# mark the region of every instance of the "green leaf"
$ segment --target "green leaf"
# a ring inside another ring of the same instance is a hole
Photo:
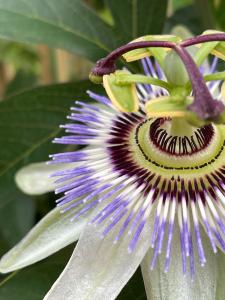
[[[213,7],[209,0],[195,0],[194,2],[197,14],[199,19],[201,23],[203,28],[206,29],[215,28],[216,24],[215,23],[215,19],[213,15]]]
[[[9,83],[6,88],[5,94],[6,96],[10,96],[14,94],[15,93],[21,92],[28,88],[34,87],[37,83],[37,77],[34,73],[30,72],[27,72],[23,70],[19,70],[15,75],[14,77]]]
[[[225,13],[224,15],[225,7],[225,2],[223,0],[215,1],[211,0],[210,2],[211,6],[214,6],[214,8],[213,10],[215,18],[218,24],[220,29],[225,30]]]
[[[20,43],[2,40],[0,40],[0,60],[4,63],[12,65],[15,69],[19,71],[19,70],[27,72],[29,72],[32,74],[37,74],[39,70],[40,65],[40,59],[38,55],[37,51],[34,46]]]
[[[191,4],[192,2],[192,0],[173,0],[173,9],[176,10],[183,7]]]
[[[114,19],[114,26],[109,25],[81,0],[10,0],[8,1],[0,0],[0,37],[5,39],[22,42],[38,44],[39,43],[45,43],[51,47],[62,48],[74,53],[84,56],[91,60],[95,61],[106,55],[122,43],[125,43],[141,35],[161,33],[166,15],[167,0],[144,0],[140,1],[134,0],[126,0],[122,1],[116,0],[106,0],[107,5],[111,11]]]
[[[9,1],[0,0],[0,37],[12,40],[31,43],[44,43],[52,47],[62,48],[74,53],[76,53],[95,61],[101,57],[106,55],[111,49],[115,48],[117,39],[111,27],[101,19],[89,8],[79,0],[66,0],[62,1],[58,0],[7,0]]]
[[[85,92],[90,86],[89,81],[80,82],[36,88],[16,95],[8,98],[0,102],[0,184],[1,188],[0,199],[0,235],[12,244],[16,242],[27,232],[31,225],[32,200],[18,191],[14,182],[14,175],[18,169],[31,162],[48,160],[48,154],[57,152],[62,148],[57,145],[53,145],[51,141],[60,131],[59,124],[66,122],[66,116],[69,112],[70,106],[75,99],[89,99]],[[99,86],[92,86],[96,90]]]
[[[196,34],[201,34],[204,29],[199,19],[195,8],[194,5],[189,5],[180,8],[176,10],[172,16],[166,20],[166,32],[171,32],[174,26],[181,25],[183,25],[187,27],[193,34],[198,35]]]
[[[24,300],[26,299],[39,300],[43,299],[44,296],[50,287],[62,271],[70,256],[74,246],[70,246],[54,255],[48,259],[24,270],[17,272],[15,272],[7,276],[3,277],[0,283],[0,300]]]
[[[31,228],[34,223],[35,213],[35,205],[33,201],[27,196],[18,191],[12,182],[10,183],[6,177],[0,180],[1,191],[0,200],[0,235],[7,243],[7,244],[4,250],[5,251],[16,242]],[[2,243],[1,246],[2,249]]]
[[[167,4],[167,0],[140,0],[142,1],[134,0],[106,0],[106,3],[110,9],[113,16],[115,25],[115,29],[122,37],[121,42],[127,42],[140,36],[151,34],[156,34],[161,33],[163,28],[166,15]]]

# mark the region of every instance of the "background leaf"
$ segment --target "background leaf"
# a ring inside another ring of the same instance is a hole
[[[1,254],[11,246],[13,246],[18,240],[22,238],[27,231],[31,228],[34,223],[35,219],[35,205],[34,201],[27,196],[18,191],[14,184],[13,179],[9,180],[6,178],[2,178],[0,181],[1,190],[0,201],[0,239],[5,241],[5,245],[0,247],[0,252]]]
[[[203,29],[203,30],[207,30],[213,28],[215,28],[215,19],[213,13],[213,6],[210,1],[211,0],[196,0],[194,2],[195,4],[195,8]]]
[[[166,24],[166,32],[170,32],[174,26],[179,25],[183,25],[187,27],[189,31],[190,31],[194,34],[201,34],[204,29],[199,18],[194,5],[190,5],[182,7],[175,11],[171,17],[167,19]]]
[[[30,88],[35,86],[37,82],[37,76],[29,72],[23,71],[24,70],[19,70],[6,88],[5,95],[9,96],[19,92],[21,92],[27,89],[28,85]]]
[[[52,47],[62,48],[74,53],[87,57],[91,60],[95,61],[104,56],[119,45],[135,38],[140,35],[161,33],[163,29],[167,6],[167,0],[126,0],[122,1],[118,0],[106,0],[106,4],[109,8],[112,14],[114,21],[114,26],[111,26],[105,22],[91,9],[79,0],[66,0],[62,1],[56,0],[7,0],[9,1],[0,0],[0,37],[7,39],[23,42],[36,43],[44,43]]]
[[[214,13],[217,23],[221,29],[221,30],[225,30],[225,13],[224,15],[225,7],[225,2],[222,0],[214,1],[216,0],[211,0],[211,5],[214,6]]]
[[[134,0],[106,0],[106,5],[110,8],[114,21],[114,27],[117,32],[121,35],[121,42],[125,43],[137,37],[149,34],[157,34],[161,33],[163,28],[166,14],[167,6],[167,0],[140,0],[142,1]]]
[[[11,97],[6,99],[0,103],[0,184],[1,188],[0,199],[0,237],[7,240],[10,246],[18,241],[32,225],[34,221],[34,204],[31,198],[19,192],[14,183],[14,173],[21,167],[31,162],[48,160],[48,154],[56,152],[62,149],[60,146],[51,144],[51,140],[60,132],[59,124],[66,122],[66,116],[69,112],[69,108],[75,99],[89,99],[85,92],[91,86],[87,80],[82,82],[63,84],[36,88]],[[91,85],[95,91],[100,87]]]
[[[62,48],[74,53],[76,53],[95,61],[106,54],[118,44],[117,38],[112,29],[92,10],[79,0],[66,0],[62,1],[58,0],[0,0],[0,37],[12,40],[33,43],[44,43],[52,47]]]

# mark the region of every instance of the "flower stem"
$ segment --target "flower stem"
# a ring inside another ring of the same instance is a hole
[[[118,48],[113,51],[106,57],[99,60],[96,64],[91,73],[96,76],[101,76],[112,73],[117,69],[115,63],[118,58],[127,52],[137,49],[154,47],[158,48],[160,47],[165,48],[169,48],[174,49],[178,45],[174,42],[166,41],[140,41],[138,42],[133,42],[122,46]],[[208,34],[195,37],[187,39],[179,43],[179,46],[183,48],[186,47],[202,43],[208,42],[225,41],[225,33],[216,33],[214,34]]]
[[[112,73],[116,71],[116,67],[115,63],[117,59],[125,53],[136,49],[145,48],[156,47],[169,48],[173,48],[175,44],[175,43],[167,41],[143,41],[139,42],[135,42],[127,44],[118,48],[112,52],[106,57],[98,61],[97,62],[91,73],[94,75],[99,76]]]
[[[225,41],[225,34],[223,33],[214,33],[216,34],[211,34],[201,35],[187,39],[181,42],[179,45],[183,47],[187,47],[198,44],[208,42]]]
[[[142,41],[130,43],[120,47],[113,51],[106,57],[97,62],[90,75],[94,82],[101,82],[101,76],[116,72],[116,60],[125,53],[136,49],[145,48],[169,48],[174,50],[179,55],[185,66],[191,82],[194,97],[194,101],[189,107],[190,110],[198,115],[202,120],[214,120],[218,118],[224,110],[224,105],[222,102],[213,99],[207,87],[202,74],[200,72],[195,62],[185,48],[194,45],[207,42],[214,42],[225,41],[225,33],[217,33],[213,34],[207,34],[187,39],[179,43],[167,41]],[[211,45],[210,47],[204,47],[204,49],[198,53],[198,63],[201,63],[204,58],[211,49]]]
[[[174,46],[174,49],[179,56],[182,60],[185,66],[189,76],[192,86],[193,93],[194,97],[194,101],[189,107],[190,110],[194,112],[202,119],[213,119],[217,118],[221,114],[224,109],[224,105],[219,101],[213,99],[206,85],[203,77],[199,70],[194,61],[186,49],[181,46]]]

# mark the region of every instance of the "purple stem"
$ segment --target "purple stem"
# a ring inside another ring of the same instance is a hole
[[[116,49],[110,53],[107,57],[100,59],[92,70],[92,74],[94,75],[101,76],[107,74],[113,73],[116,69],[116,67],[115,63],[118,58],[125,53],[129,51],[142,48],[157,47],[170,48],[174,49],[176,45],[177,44],[172,42],[166,41],[141,41],[139,42],[133,42],[122,46]],[[223,33],[218,33],[214,34],[211,34],[203,35],[187,39],[180,43],[179,45],[184,48],[185,47],[191,46],[196,44],[214,41],[225,41],[225,34]]]
[[[223,33],[215,33],[217,34],[212,34],[202,35],[187,39],[181,42],[179,45],[183,47],[186,47],[198,44],[207,42],[220,41],[225,41],[225,34]]]
[[[224,109],[224,105],[219,101],[213,99],[206,85],[202,75],[199,70],[194,61],[186,49],[181,46],[175,46],[174,49],[180,57],[184,64],[188,73],[192,86],[194,98],[194,102],[189,106],[189,109],[194,112],[202,119],[213,119],[218,117]]]
[[[118,48],[112,52],[106,57],[98,61],[95,66],[92,70],[91,74],[98,76],[101,76],[115,72],[116,68],[116,61],[120,56],[129,51],[142,48],[157,47],[170,48],[176,51],[177,54],[179,55],[183,62],[189,75],[190,80],[192,84],[193,93],[194,97],[194,101],[189,107],[190,110],[194,112],[202,119],[209,120],[217,118],[224,110],[224,105],[222,102],[213,99],[205,83],[202,75],[198,69],[194,61],[185,48],[186,47],[201,43],[209,42],[214,41],[225,41],[225,34],[221,33],[217,33],[215,34],[211,34],[199,36],[185,40],[178,44],[172,42],[166,41],[143,41],[130,43],[125,45]]]
[[[171,42],[165,41],[144,41],[140,42],[136,42],[130,43],[120,47],[113,51],[107,56],[106,57],[99,60],[94,67],[91,72],[94,75],[101,76],[107,74],[109,74],[115,72],[116,68],[116,67],[115,63],[117,59],[125,53],[129,51],[142,48],[157,47],[170,48],[174,48],[175,44]]]

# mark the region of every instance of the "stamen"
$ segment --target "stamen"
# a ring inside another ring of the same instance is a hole
[[[206,125],[200,128],[194,129],[192,135],[188,136],[185,135],[183,136],[170,135],[167,131],[163,126],[165,122],[171,123],[171,119],[166,119],[158,118],[151,124],[149,132],[149,137],[152,142],[157,148],[166,153],[173,155],[180,156],[191,155],[201,151],[205,149],[209,144],[212,140],[214,136],[214,130],[212,125]]]

